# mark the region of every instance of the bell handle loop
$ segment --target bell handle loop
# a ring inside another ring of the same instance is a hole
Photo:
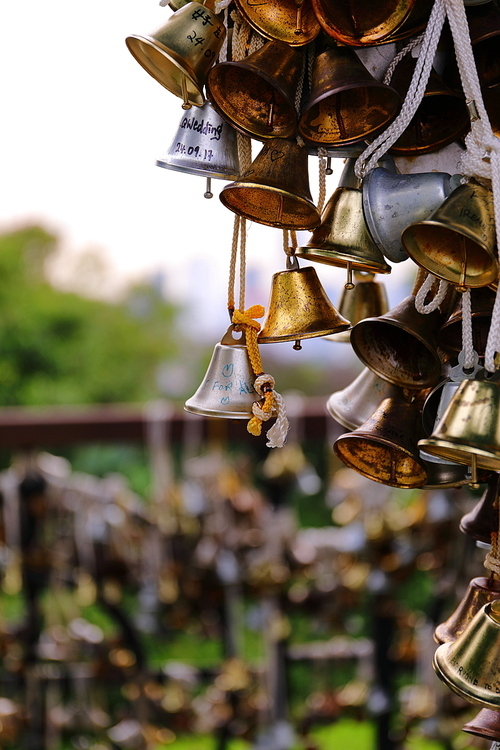
[[[245,332],[243,328],[233,323],[232,322],[223,336],[220,342],[221,345],[226,345],[230,346],[239,345],[246,346],[246,339]],[[235,338],[233,334],[236,332],[240,332],[241,334],[240,338]]]

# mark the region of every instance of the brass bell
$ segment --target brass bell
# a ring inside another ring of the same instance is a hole
[[[435,652],[433,666],[438,676],[448,687],[467,701],[495,710],[500,708],[500,680],[498,668],[500,633],[500,603],[498,600],[485,605],[479,610],[460,636],[453,642],[441,644]]]
[[[416,35],[420,32],[425,29],[435,0],[417,0],[413,6],[408,16],[401,26],[393,33],[389,37],[385,38],[383,43],[387,43],[399,41]]]
[[[350,430],[354,430],[361,426],[374,412],[383,400],[387,398],[396,398],[399,394],[399,388],[379,377],[366,367],[355,379],[351,384],[340,391],[334,392],[329,398],[326,405],[327,411],[339,424]]]
[[[258,343],[271,343],[289,341],[296,341],[294,348],[300,349],[300,339],[327,335],[350,327],[349,321],[343,318],[329,300],[313,267],[299,268],[296,258],[287,258],[287,270],[276,273],[273,277],[270,298],[266,320],[258,337]]]
[[[255,52],[238,61],[220,62],[211,69],[207,77],[207,90],[209,99],[220,114],[242,133],[258,140],[265,140],[278,137],[285,138],[293,136],[297,129],[297,118],[295,106],[295,94],[302,70],[303,54],[300,49],[294,48],[283,42],[274,40],[268,42]]]
[[[344,286],[338,308],[341,315],[351,322],[351,326],[368,317],[378,317],[388,311],[388,303],[386,291],[384,285],[374,280],[374,274],[364,274],[355,270],[355,282],[353,290]],[[350,343],[350,331],[343,331],[324,338],[335,342]]]
[[[349,272],[354,269],[371,273],[390,273],[391,269],[374,243],[367,228],[363,213],[361,184],[354,175],[354,158],[347,161],[338,186],[324,208],[321,217],[321,223],[314,231],[307,245],[297,248],[296,255],[314,261],[336,266],[347,267]]]
[[[408,225],[426,218],[434,210],[439,207],[454,188],[459,185],[459,175],[451,177],[448,173],[436,172],[405,174],[395,174],[382,167],[377,167],[364,176],[362,184],[364,217],[371,236],[377,246],[388,259],[396,263],[405,260],[408,256],[401,243],[401,233]]]
[[[474,718],[469,721],[462,727],[462,731],[484,738],[491,741],[500,741],[500,711],[486,708],[482,708]]]
[[[412,259],[419,265],[437,277],[450,282],[462,288],[486,286],[498,278],[498,264],[494,253],[495,245],[495,229],[492,191],[478,184],[470,182],[459,186],[447,197],[442,205],[431,213],[427,219],[409,225],[402,233],[402,244]]]
[[[208,100],[203,106],[192,113],[187,113],[182,117],[178,130],[166,155],[155,162],[157,166],[207,178],[207,189],[204,197],[212,197],[209,180],[214,179],[235,180],[240,172],[237,145],[236,134],[233,128],[215,112]]]
[[[355,53],[353,48],[329,45],[315,57],[312,75],[312,84],[310,96],[299,122],[299,131],[303,138],[309,143],[340,146],[373,137],[389,124],[399,111],[401,104],[401,99],[395,89],[375,79],[369,72]]]
[[[183,406],[186,411],[203,416],[236,419],[249,419],[253,416],[252,405],[258,398],[253,386],[255,378],[251,365],[246,344],[244,331],[239,339],[234,337],[235,326],[231,325],[226,332],[220,343],[216,344],[213,354],[203,381],[195,393]]]
[[[281,41],[292,46],[301,46],[309,43],[316,37],[320,30],[320,26],[313,10],[310,0],[271,0],[271,2],[245,2],[241,0],[236,0],[236,5],[247,22],[263,36],[268,39]]]
[[[431,69],[424,95],[415,114],[404,131],[391,147],[391,153],[398,156],[415,156],[433,152],[440,149],[464,136],[470,127],[470,118],[462,92],[448,88],[434,69]],[[391,85],[404,98],[411,83],[418,59],[406,54],[396,67],[391,80]]]
[[[492,532],[497,531],[498,527],[498,510],[494,506],[500,487],[500,474],[494,473],[488,478],[488,486],[478,503],[466,514],[461,518],[459,527],[461,531],[476,540],[490,545]]]
[[[482,287],[478,289],[471,289],[471,305],[473,348],[480,357],[484,356],[486,347],[487,339],[491,323],[491,318],[495,297],[494,291],[487,287]],[[441,328],[438,334],[438,342],[440,347],[451,354],[455,354],[461,351],[462,347],[462,295],[458,295],[456,305],[451,315]]]
[[[358,358],[376,374],[394,384],[403,388],[420,389],[430,387],[436,384],[440,378],[442,365],[435,339],[435,332],[444,316],[437,310],[427,314],[420,314],[415,307],[415,295],[410,295],[390,311],[377,318],[368,318],[357,323],[351,331],[351,344]]]
[[[126,38],[127,48],[143,68],[162,85],[175,95],[183,99],[183,109],[189,109],[192,105],[201,106],[205,103],[203,89],[207,72],[215,61],[224,41],[226,30],[219,16],[207,5],[202,5],[197,2],[189,2],[171,15],[166,24],[150,36],[131,35]]]
[[[369,419],[353,432],[342,435],[337,439],[333,446],[336,454],[346,465],[369,479],[387,485],[402,488],[415,488],[423,486],[427,479],[425,469],[418,452],[417,441],[419,430],[420,413],[414,404],[408,402],[400,395],[396,398],[385,398]]]
[[[308,170],[308,157],[306,148],[298,145],[296,141],[276,138],[265,144],[249,168],[236,180],[225,186],[219,195],[221,202],[232,211],[246,218],[259,223],[284,229],[311,229],[320,223],[319,213],[313,202],[309,187]]]
[[[478,611],[487,603],[500,599],[500,581],[490,577],[478,577],[471,580],[467,589],[459,605],[446,621],[437,626],[434,633],[434,640],[439,644],[452,642],[458,638],[464,631]]]
[[[313,4],[317,18],[326,33],[346,45],[353,46],[377,45],[382,43],[399,29],[406,19],[415,4],[415,0],[392,0],[379,5],[369,0],[358,2],[354,5],[350,3],[329,3],[324,0],[313,0]]]

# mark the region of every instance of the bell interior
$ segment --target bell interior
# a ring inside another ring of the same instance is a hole
[[[358,4],[354,15],[349,2],[338,1],[335,3],[325,4],[324,13],[328,21],[328,25],[335,29],[339,37],[348,40],[362,40],[364,44],[375,43],[387,37],[401,25],[407,16],[413,3],[406,0],[392,0],[381,5],[370,0]]]
[[[450,143],[468,130],[470,122],[464,102],[460,97],[449,95],[424,96],[419,108],[418,113],[414,116],[406,129],[391,148],[391,153],[406,155],[429,153]]]
[[[186,68],[181,62],[175,59],[175,54],[164,51],[153,43],[137,38],[128,38],[127,43],[131,52],[139,63],[151,76],[172,93],[182,98],[183,94],[182,86],[184,78],[188,96],[189,102],[201,107],[205,102],[201,89],[204,83],[198,84],[193,73]]]
[[[275,188],[257,185],[236,184],[225,188],[220,194],[220,199],[225,206],[236,213],[252,221],[274,227],[294,229],[311,229],[319,222],[319,217],[314,206],[306,201],[290,194],[284,193]]]
[[[362,475],[377,482],[401,488],[416,488],[424,485],[427,477],[423,466],[407,453],[393,444],[389,444],[365,437],[352,435],[347,435],[338,439],[334,446],[335,451],[342,461]]]

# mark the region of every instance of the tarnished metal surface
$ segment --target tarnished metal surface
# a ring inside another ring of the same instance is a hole
[[[252,0],[236,0],[236,4],[246,21],[263,36],[268,39],[279,40],[293,46],[301,46],[307,44],[315,38],[320,30],[320,25],[313,10],[310,0],[260,0],[256,2]]]
[[[500,599],[500,581],[489,577],[478,577],[471,580],[467,590],[458,606],[446,621],[438,625],[434,633],[434,640],[440,644],[454,641],[458,636],[462,634],[478,611],[487,603]]]
[[[462,727],[462,731],[484,738],[491,741],[500,741],[500,712],[496,710],[484,708],[479,711],[477,715]]]
[[[314,8],[319,21],[326,33],[347,45],[356,46],[379,44],[395,33],[403,24],[415,4],[415,0],[387,0],[383,3],[377,3],[372,0],[364,0],[354,3],[349,0],[338,0],[334,3],[323,0],[313,0]]]

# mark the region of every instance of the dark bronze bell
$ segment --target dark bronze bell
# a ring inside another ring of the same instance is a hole
[[[415,0],[390,0],[382,4],[376,3],[371,0],[363,0],[354,4],[341,2],[330,3],[325,0],[313,0],[313,6],[317,17],[325,32],[345,45],[352,46],[379,45],[396,32],[408,17],[410,12],[415,4]]]
[[[462,731],[475,735],[494,742],[500,740],[500,711],[486,708],[482,708],[474,718],[469,721],[462,727]]]
[[[484,356],[486,347],[487,339],[491,323],[491,318],[495,297],[494,292],[485,286],[478,289],[471,289],[471,303],[473,348],[480,357]],[[438,334],[438,343],[441,348],[451,354],[455,354],[461,351],[462,347],[462,295],[458,295],[456,306],[450,317],[443,325]]]
[[[500,475],[494,472],[488,479],[488,486],[478,503],[466,514],[461,518],[460,525],[460,530],[477,541],[487,544],[491,544],[491,533],[498,530],[498,509],[494,507],[494,503],[498,495],[500,482]]]
[[[434,640],[439,644],[452,642],[461,635],[479,610],[487,603],[500,599],[500,581],[490,577],[478,577],[471,580],[467,589],[459,605],[446,621],[438,625],[434,633]]]
[[[334,450],[337,456],[349,467],[368,478],[386,485],[403,488],[416,488],[425,485],[427,478],[424,465],[419,456],[417,441],[419,432],[420,414],[416,406],[408,402],[401,396],[394,398],[386,398],[367,421],[354,431],[340,436],[334,444]]]
[[[207,87],[208,97],[217,111],[237,129],[244,134],[258,140],[265,140],[278,137],[283,138],[291,137],[296,133],[297,123],[295,104],[295,94],[302,70],[303,60],[303,52],[281,41],[269,41],[261,48],[241,60],[222,62],[214,66],[207,77]]]
[[[292,46],[301,46],[309,43],[316,37],[320,30],[320,26],[311,4],[311,0],[272,0],[268,2],[248,2],[244,0],[236,0],[236,5],[247,22],[263,36],[268,39],[281,41]]]
[[[483,89],[491,88],[500,84],[500,54],[499,50],[500,22],[500,10],[494,1],[487,4],[467,9],[467,17],[471,42],[480,84]]]
[[[366,274],[356,271],[354,289],[343,288],[338,308],[341,315],[351,322],[351,326],[368,317],[377,317],[389,311],[386,291],[384,285],[375,280],[374,274]],[[346,331],[327,336],[326,339],[339,343],[350,343],[350,332]]]
[[[328,146],[340,146],[373,137],[389,124],[399,111],[401,104],[401,99],[395,89],[376,80],[369,72],[352,49],[348,47],[339,47],[329,44],[315,59],[312,76],[312,87],[309,100],[304,109],[299,122],[299,131],[303,138],[310,143]]]
[[[281,139],[276,138],[265,144],[249,168],[234,182],[227,184],[219,194],[220,201],[229,209],[243,217],[259,223],[284,229],[312,229],[320,223],[319,213],[313,202],[309,186],[307,149],[303,146],[299,146],[295,140]]]

